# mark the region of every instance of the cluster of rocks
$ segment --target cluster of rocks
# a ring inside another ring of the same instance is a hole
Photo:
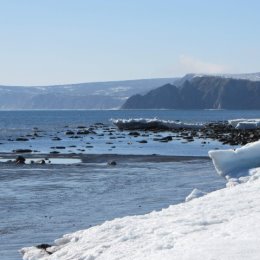
[[[260,138],[260,129],[236,129],[230,125],[227,121],[220,121],[206,124],[199,128],[181,128],[171,129],[163,127],[155,128],[146,126],[129,133],[133,137],[143,136],[146,134],[141,134],[137,131],[141,131],[145,133],[152,132],[156,134],[152,141],[167,142],[171,141],[175,139],[180,140],[184,140],[183,143],[187,142],[191,142],[197,139],[203,139],[202,144],[206,143],[205,139],[217,140],[223,144],[236,145],[244,145],[248,143],[258,141]],[[173,135],[163,136],[159,133],[165,132],[165,131],[173,133]],[[142,142],[145,143],[145,141]]]
[[[94,148],[92,140],[96,138],[105,139],[104,144],[109,145],[108,150],[111,151],[116,148],[114,140],[118,142],[124,142],[121,139],[127,138],[127,144],[131,145],[134,141],[141,144],[147,144],[149,140],[165,143],[170,142],[175,140],[179,140],[183,143],[193,142],[195,140],[201,139],[202,146],[212,140],[216,140],[224,144],[233,145],[244,145],[248,143],[256,141],[260,139],[260,129],[247,129],[249,130],[236,129],[230,125],[227,121],[219,121],[206,124],[198,128],[178,128],[174,129],[155,127],[150,127],[144,126],[138,129],[124,131],[113,126],[111,126],[100,123],[93,124],[88,127],[84,126],[79,126],[71,129],[67,126],[62,130],[49,134],[39,130],[38,128],[33,128],[33,133],[12,139],[12,141],[18,141],[27,142],[31,139],[45,136],[49,137],[51,141],[62,141],[63,138],[80,138],[80,140],[84,141],[85,136],[89,136],[87,142],[80,142],[80,146],[76,145],[68,145],[70,146],[59,145],[51,146],[50,154],[58,154],[62,151],[72,154],[85,152],[85,150]],[[40,152],[32,149],[30,145],[29,148],[19,149],[12,150],[13,152],[19,155],[16,161],[17,164],[22,164],[26,161],[22,161],[21,154],[26,154]],[[50,161],[46,160],[40,162],[34,162],[32,159],[31,163],[38,163],[43,164]],[[113,163],[108,163],[108,165],[113,165]]]
[[[260,139],[260,129],[237,129],[233,127],[227,122],[220,122],[216,123],[210,123],[200,130],[200,134],[204,137],[219,141],[224,144],[235,145],[245,145],[245,144],[257,141]]]
[[[8,163],[23,164],[27,163],[26,162],[26,158],[20,155],[18,156],[17,156],[15,160],[9,160]],[[36,161],[31,159],[30,162],[30,164],[38,164],[42,165],[47,163],[51,163],[51,161],[47,158],[43,159],[36,160]]]

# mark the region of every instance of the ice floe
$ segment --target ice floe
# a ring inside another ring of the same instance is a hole
[[[195,123],[187,123],[179,121],[161,120],[160,120],[156,118],[151,119],[139,118],[136,118],[132,119],[111,119],[111,120],[119,129],[126,130],[136,130],[155,129],[153,130],[160,129],[164,129],[166,130],[183,128],[188,129],[199,129],[203,127],[203,124]]]
[[[260,170],[256,168],[260,167],[260,141],[250,143],[240,148],[235,149],[221,150],[217,150],[209,151],[209,155],[213,162],[216,169],[219,174],[227,179],[230,183],[235,184],[248,181],[251,179],[255,179],[259,174]]]
[[[253,129],[260,128],[260,119],[234,119],[232,120],[228,120],[228,123],[234,127],[234,128],[239,129]]]

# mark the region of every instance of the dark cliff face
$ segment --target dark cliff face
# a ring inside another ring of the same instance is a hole
[[[260,109],[260,81],[253,81],[247,80],[226,78],[211,76],[203,76],[201,77],[195,77],[190,80],[186,80],[178,87],[169,84],[148,92],[145,96],[136,95],[129,98],[122,107],[125,109],[159,109],[157,108],[166,109]]]
[[[176,108],[174,107],[177,103],[179,105],[180,98],[178,90],[176,86],[169,84],[167,84],[163,86],[149,92],[145,95],[143,96],[138,94],[133,96],[129,98],[123,106],[122,108],[139,109],[151,109],[149,108],[161,109],[165,108],[166,105],[168,109],[169,108]]]

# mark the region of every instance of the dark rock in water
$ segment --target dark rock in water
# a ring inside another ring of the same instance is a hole
[[[152,140],[157,141],[164,142],[168,142],[173,140],[172,136],[165,136],[167,137],[159,138],[155,138]]]
[[[67,135],[74,135],[75,133],[73,131],[69,130],[64,133]]]
[[[85,126],[79,126],[76,128],[81,129],[83,129],[87,127]]]
[[[140,143],[147,143],[147,140],[140,140],[142,141],[137,141]]]
[[[27,138],[22,137],[18,137],[17,139],[16,137],[16,141],[29,141],[29,139]]]
[[[59,154],[61,152],[57,151],[51,151],[50,154]]]
[[[130,132],[129,134],[130,136],[134,136],[135,137],[140,135],[140,133],[138,132]]]
[[[187,136],[183,138],[185,139],[189,142],[195,141],[194,140],[192,136]]]
[[[62,146],[58,146],[54,147],[51,147],[51,149],[66,149],[66,147]]]
[[[108,165],[112,166],[116,166],[117,165],[116,161],[111,161],[107,163],[109,164]]]
[[[75,136],[71,136],[68,138],[72,138],[77,139],[81,138],[81,137],[77,135]]]
[[[46,163],[44,159],[42,159],[37,161],[34,163],[41,164],[45,164]]]
[[[86,130],[80,130],[82,131],[77,131],[77,134],[80,135],[87,135],[91,133],[90,131]]]
[[[160,139],[161,142],[165,142],[172,141],[173,140],[172,136],[167,136]]]
[[[53,137],[52,140],[54,141],[58,141],[63,140],[61,138],[57,137]]]
[[[30,153],[33,151],[30,149],[16,149],[18,150],[13,150],[13,152],[18,153]]]
[[[97,126],[104,126],[104,124],[100,122],[98,122],[93,125]]]
[[[26,159],[22,156],[18,156],[15,161],[17,165],[18,164],[25,164]]]

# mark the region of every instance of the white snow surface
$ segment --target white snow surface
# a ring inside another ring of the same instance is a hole
[[[151,119],[141,118],[134,118],[132,119],[111,119],[112,122],[120,129],[125,129],[129,130],[140,129],[152,128],[156,128],[161,129],[159,128],[176,129],[182,128],[191,129],[198,129],[203,127],[203,124],[195,123],[187,123],[179,121],[161,120],[160,120],[156,118]]]
[[[260,176],[260,171],[254,168],[260,167],[260,141],[250,143],[240,148],[233,150],[234,149],[224,150],[215,150],[209,151],[209,155],[212,160],[217,172],[228,180],[228,185],[234,185],[256,179]]]
[[[260,119],[235,119],[234,120],[230,120],[227,122],[235,128],[238,129],[253,129],[260,128]]]
[[[224,78],[241,79],[253,81],[259,81],[260,79],[260,72],[255,72],[257,73],[250,73],[234,74],[213,74],[215,73],[207,74],[187,74],[189,75],[193,75],[193,77],[197,77],[210,76],[216,76]]]
[[[66,235],[55,241],[53,246],[47,249],[51,254],[35,247],[29,247],[21,249],[24,260],[162,260],[170,260],[174,259],[183,260],[199,260],[203,259],[212,260],[228,260],[232,259],[241,260],[249,259],[254,260],[260,259],[260,177],[260,168],[256,168],[260,163],[259,157],[260,151],[260,141],[245,146],[236,150],[210,151],[209,154],[219,174],[225,177],[230,181],[231,177],[238,180],[239,185],[231,185],[226,188],[210,193],[185,203],[174,205],[160,211],[138,216],[130,216],[105,222],[101,225]],[[239,180],[244,177],[243,181]]]
[[[49,255],[43,250],[31,247],[21,249],[24,260],[120,260],[170,260],[174,259],[183,260],[196,260],[207,259],[228,260],[232,259],[241,260],[249,259],[254,260],[260,259],[260,190],[260,179],[254,181],[213,192],[202,197],[188,202],[172,206],[159,212],[153,212],[147,215],[126,217],[107,222],[101,225],[66,235],[55,241],[55,245],[47,250],[54,253]]]
[[[186,203],[187,202],[196,198],[202,197],[203,196],[207,194],[207,193],[200,190],[196,188],[185,198]]]

